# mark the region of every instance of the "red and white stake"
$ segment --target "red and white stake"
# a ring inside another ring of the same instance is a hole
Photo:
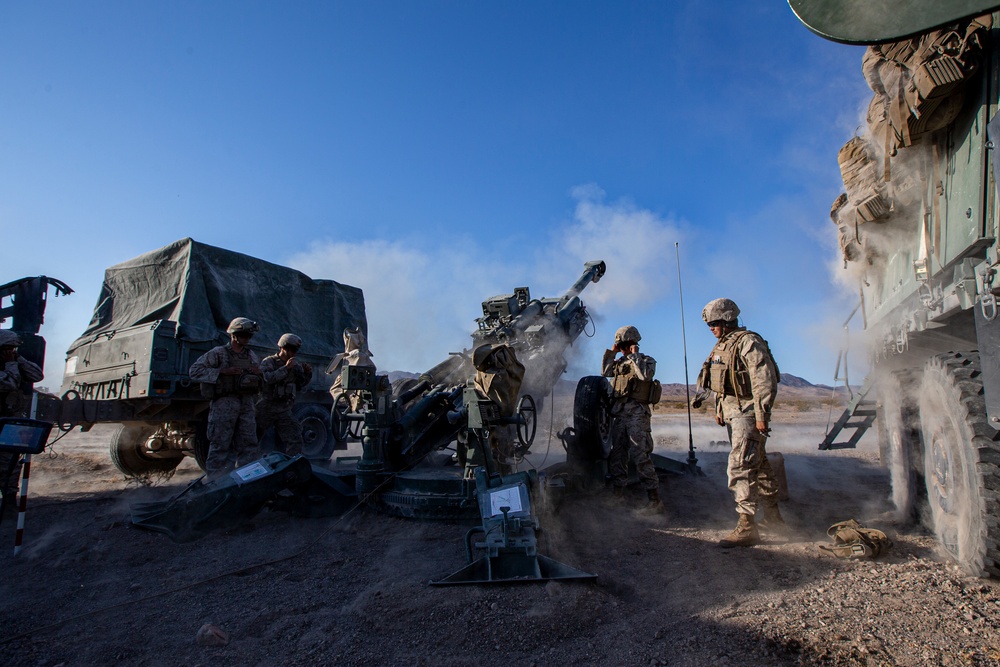
[[[30,465],[31,455],[27,453],[24,457],[19,498],[19,510],[18,515],[14,550],[13,554],[17,556],[21,549],[26,512],[28,483],[30,470]]]

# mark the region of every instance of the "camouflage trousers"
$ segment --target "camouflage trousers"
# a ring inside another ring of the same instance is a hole
[[[213,400],[209,411],[207,431],[210,447],[206,463],[206,471],[210,478],[216,478],[236,468],[259,458],[255,417],[255,395],[227,395]]]
[[[729,487],[734,496],[738,513],[753,516],[756,512],[759,503],[764,506],[777,506],[777,498],[778,486],[767,457],[765,448],[767,437],[756,430],[755,419],[752,415],[727,421],[727,429],[732,447],[729,457],[727,470]]]
[[[20,454],[9,452],[0,452],[0,484],[2,484],[0,491],[3,496],[4,511],[16,512],[18,506],[15,501],[19,487],[19,483],[21,471],[21,463]]]
[[[611,433],[612,445],[608,460],[610,474],[615,486],[624,487],[628,485],[628,465],[630,460],[635,464],[642,487],[647,490],[658,489],[659,481],[650,456],[653,450],[653,442],[651,434],[651,419],[648,407],[633,400],[628,400],[612,408],[614,419]]]
[[[302,452],[303,432],[301,423],[294,418],[292,411],[293,402],[278,402],[265,399],[256,404],[256,424],[258,443],[262,440],[266,431],[273,426],[275,430],[276,440],[274,451],[278,451],[294,457]]]

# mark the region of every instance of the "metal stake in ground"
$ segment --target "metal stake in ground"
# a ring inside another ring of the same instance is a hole
[[[30,469],[31,454],[25,454],[23,462],[19,500],[19,507],[13,555],[16,556],[20,553],[23,537],[24,525],[26,516],[27,494]]]

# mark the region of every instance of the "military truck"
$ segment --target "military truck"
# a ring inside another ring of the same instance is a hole
[[[112,423],[119,425],[110,443],[111,460],[125,475],[138,476],[172,471],[186,455],[194,456],[203,467],[208,448],[206,427],[209,402],[188,376],[188,368],[201,354],[230,340],[225,330],[232,317],[250,317],[261,326],[250,347],[261,357],[277,352],[277,340],[285,331],[299,335],[304,343],[298,358],[314,366],[313,379],[300,395],[294,409],[304,428],[304,454],[311,459],[328,459],[336,447],[346,447],[346,440],[334,438],[330,421],[332,376],[323,373],[332,356],[343,351],[343,329],[358,328],[368,333],[362,290],[329,280],[314,280],[298,271],[186,238],[107,269],[91,323],[69,347],[60,399],[41,400],[37,417],[67,426]]]
[[[996,297],[1000,295],[997,194],[1000,82],[1000,36],[996,1],[939,0],[789,0],[793,11],[811,30],[828,39],[867,46],[861,69],[874,94],[868,109],[865,131],[847,142],[838,157],[846,191],[830,209],[847,270],[857,279],[860,318],[868,344],[870,375],[820,449],[854,446],[866,428],[876,425],[881,453],[891,472],[894,502],[902,519],[921,517],[933,528],[946,552],[970,574],[1000,576],[1000,327]],[[847,441],[836,441],[843,430],[854,433]]]

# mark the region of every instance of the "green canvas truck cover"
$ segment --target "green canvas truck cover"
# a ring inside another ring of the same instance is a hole
[[[183,341],[222,344],[229,340],[225,330],[232,319],[239,316],[250,318],[259,324],[260,332],[253,337],[255,346],[274,347],[282,334],[290,331],[304,340],[303,352],[328,358],[343,351],[343,330],[358,327],[368,334],[362,289],[327,280],[315,280],[296,270],[186,238],[106,269],[102,289],[89,326],[69,347],[68,357],[78,348],[114,331],[161,320],[171,320],[177,323],[177,337]]]

